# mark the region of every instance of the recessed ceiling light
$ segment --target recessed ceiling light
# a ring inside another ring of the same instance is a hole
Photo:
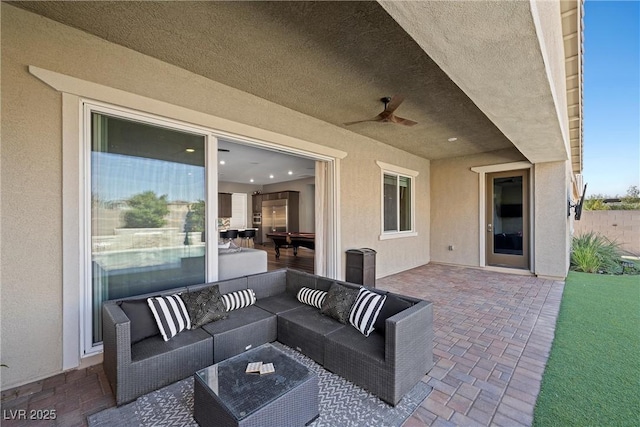
[[[447,139],[449,140],[447,141],[452,142],[457,141],[458,138],[456,137],[452,137]]]
[[[292,171],[288,171],[288,175],[293,175],[293,172]]]
[[[272,174],[268,176],[270,177],[268,178],[273,179],[274,177],[274,175]]]
[[[218,162],[222,165],[225,165],[226,162],[224,160],[220,160],[220,162]]]
[[[186,148],[186,150],[185,151],[189,153],[191,153],[195,152],[195,149],[191,148]]]
[[[250,179],[250,182],[253,183],[254,181],[254,179]]]

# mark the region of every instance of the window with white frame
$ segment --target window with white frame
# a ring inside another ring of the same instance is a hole
[[[232,216],[230,220],[230,228],[235,229],[243,229],[247,227],[247,206],[248,198],[246,193],[232,193]]]
[[[382,230],[381,239],[406,236],[415,234],[415,178],[418,174],[418,172],[380,162],[377,162],[381,169],[382,175]]]

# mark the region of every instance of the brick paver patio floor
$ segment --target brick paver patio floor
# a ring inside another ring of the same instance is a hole
[[[378,280],[377,287],[429,300],[434,303],[434,367],[423,380],[433,387],[433,391],[409,420],[405,423],[405,427],[430,425],[441,426],[497,425],[513,427],[532,424],[534,407],[553,339],[564,283],[535,277],[491,272],[486,270],[431,264]]]
[[[507,426],[531,425],[534,407],[552,341],[564,283],[534,277],[497,273],[483,270],[431,264],[378,280],[377,287],[434,301],[434,368],[422,380],[433,387],[433,391],[404,426],[492,425]],[[86,416],[116,404],[101,365],[57,375],[47,379],[2,392],[2,426],[86,426]],[[56,421],[30,421],[22,419],[8,420],[17,410],[56,409]]]

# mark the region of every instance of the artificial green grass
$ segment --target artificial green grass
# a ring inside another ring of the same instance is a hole
[[[640,426],[640,276],[613,276],[570,272],[566,281],[551,352],[544,375],[534,414],[534,426]]]

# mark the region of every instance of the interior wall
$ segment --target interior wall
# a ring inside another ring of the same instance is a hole
[[[0,161],[2,196],[0,235],[2,246],[0,257],[2,274],[1,329],[2,363],[10,366],[2,370],[1,387],[5,389],[54,375],[62,371],[63,267],[71,261],[62,259],[62,218],[66,209],[77,210],[78,206],[62,206],[62,139],[61,94],[29,73],[28,66],[32,65],[146,97],[256,128],[348,152],[348,156],[340,162],[340,249],[344,266],[345,249],[369,247],[377,251],[377,272],[379,277],[429,263],[430,217],[430,162],[402,151],[202,77],[4,3],[1,7],[2,42],[1,61],[2,143]],[[381,172],[375,160],[402,166],[420,172],[416,182],[416,237],[380,241],[381,217]]]
[[[252,216],[253,212],[252,207],[252,194],[257,191],[262,191],[262,185],[257,185],[238,183],[219,181],[218,184],[218,191],[224,193],[243,193],[247,194],[247,227],[252,227]]]
[[[492,165],[526,160],[516,148],[477,155],[438,160],[432,160],[431,165],[431,261],[468,266],[480,266],[479,238],[479,174],[471,171],[471,167]],[[454,250],[449,250],[449,246],[453,246]]]
[[[297,180],[273,184],[263,185],[263,193],[287,191],[299,191],[299,228],[301,232],[315,232],[315,178],[311,177]]]

